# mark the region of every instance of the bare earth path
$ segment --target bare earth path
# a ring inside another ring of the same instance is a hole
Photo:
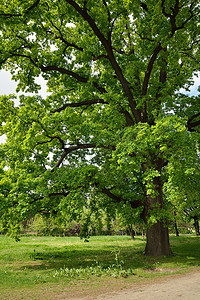
[[[136,288],[130,289],[113,293],[92,297],[91,296],[87,297],[77,298],[73,298],[73,300],[84,300],[88,299],[103,300],[160,300],[164,299],[171,300],[179,300],[177,299],[186,300],[200,300],[200,272],[195,272],[193,273],[189,273],[185,275],[182,275],[174,277],[169,277],[155,282],[150,284],[145,285],[141,285]]]

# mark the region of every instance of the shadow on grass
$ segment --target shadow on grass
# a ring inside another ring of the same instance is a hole
[[[125,277],[133,275],[133,280],[137,277],[151,278],[156,276],[177,272],[194,267],[200,267],[200,239],[192,236],[171,237],[171,244],[173,255],[165,257],[147,257],[142,254],[146,243],[138,236],[135,241],[131,241],[129,237],[92,237],[89,243],[85,243],[77,238],[73,239],[67,238],[37,237],[33,239],[32,237],[22,238],[21,242],[17,243],[4,237],[0,237],[0,287],[9,289],[15,287],[19,288],[28,287],[32,287],[36,284],[51,283],[65,282],[77,277],[80,279],[91,278],[89,275],[119,277]]]
[[[171,245],[173,253],[172,255],[165,257],[147,257],[143,255],[144,243],[143,241],[139,240],[127,245],[106,245],[106,241],[103,248],[99,249],[93,248],[93,244],[87,244],[87,246],[74,249],[70,246],[65,246],[57,248],[56,247],[52,248],[47,246],[42,246],[42,252],[39,246],[34,248],[31,254],[31,260],[41,262],[38,264],[30,264],[27,268],[34,270],[57,270],[64,267],[71,269],[87,268],[90,267],[100,265],[106,268],[108,267],[117,266],[125,269],[155,270],[162,267],[165,268],[176,269],[187,268],[192,266],[196,267],[200,266],[200,239],[192,236],[182,237],[171,237]]]

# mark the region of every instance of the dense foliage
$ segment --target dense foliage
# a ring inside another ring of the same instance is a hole
[[[179,92],[181,88],[189,89],[193,82],[192,78],[199,70],[199,3],[194,0],[154,0],[148,1],[108,0],[95,1],[69,0],[43,0],[31,1],[16,0],[6,1],[0,5],[0,31],[1,35],[0,56],[1,67],[11,70],[14,79],[19,81],[17,89],[27,92],[39,92],[39,87],[34,80],[41,74],[46,81],[50,95],[44,99],[40,96],[20,96],[20,104],[16,106],[14,95],[1,97],[1,133],[7,136],[6,143],[1,146],[1,205],[0,209],[2,222],[12,232],[17,232],[19,222],[39,212],[52,215],[70,215],[72,219],[81,215],[83,210],[97,214],[102,208],[110,215],[115,214],[115,210],[124,211],[135,209],[147,225],[147,246],[145,251],[147,255],[165,255],[171,253],[166,225],[169,209],[167,198],[163,199],[163,182],[169,185],[177,164],[185,166],[184,173],[194,175],[195,163],[199,148],[199,97],[190,97]]]

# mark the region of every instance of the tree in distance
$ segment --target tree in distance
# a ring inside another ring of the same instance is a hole
[[[1,96],[1,133],[7,136],[6,144],[1,145],[1,226],[8,227],[11,232],[16,233],[19,221],[39,212],[49,214],[69,214],[73,218],[81,214],[83,209],[89,207],[96,211],[102,207],[111,212],[118,206],[126,204],[132,209],[141,209],[140,216],[146,224],[147,236],[145,254],[151,256],[171,255],[167,222],[169,211],[163,193],[163,182],[167,177],[168,167],[173,168],[173,162],[177,157],[184,156],[184,162],[197,155],[199,142],[198,130],[200,123],[199,98],[181,94],[180,88],[189,89],[193,82],[193,75],[199,71],[199,3],[194,0],[156,0],[147,1],[111,0],[89,1],[75,0],[31,0],[25,1],[5,1],[0,4],[0,59],[1,67],[11,71],[13,80],[19,81],[17,91],[38,92],[40,87],[34,80],[41,74],[46,81],[50,95],[44,99],[38,95],[32,96],[20,96],[20,105],[14,105],[15,95]]]
[[[173,205],[176,212],[184,219],[188,222],[193,221],[194,228],[197,236],[200,235],[199,229],[200,209],[200,190],[199,186],[200,176],[200,159],[199,155],[195,155],[197,156],[192,156],[188,157],[187,162],[184,156],[176,159],[173,163],[173,168],[169,168],[169,178],[167,183],[165,183],[165,189],[167,194],[170,201]]]

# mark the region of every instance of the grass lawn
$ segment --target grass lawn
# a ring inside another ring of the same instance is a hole
[[[75,290],[79,290],[80,294],[86,290],[96,290],[104,285],[104,289],[110,286],[124,288],[131,284],[145,281],[151,278],[155,278],[170,274],[187,272],[194,269],[200,269],[200,238],[192,235],[183,235],[179,237],[171,236],[170,239],[173,255],[167,257],[157,258],[152,258],[143,256],[143,251],[146,243],[139,236],[133,241],[127,236],[105,236],[91,237],[89,242],[85,242],[75,237],[41,237],[33,236],[21,238],[20,242],[16,242],[8,237],[0,236],[0,299],[55,299],[55,295],[61,293],[68,293],[66,297],[73,297]]]

